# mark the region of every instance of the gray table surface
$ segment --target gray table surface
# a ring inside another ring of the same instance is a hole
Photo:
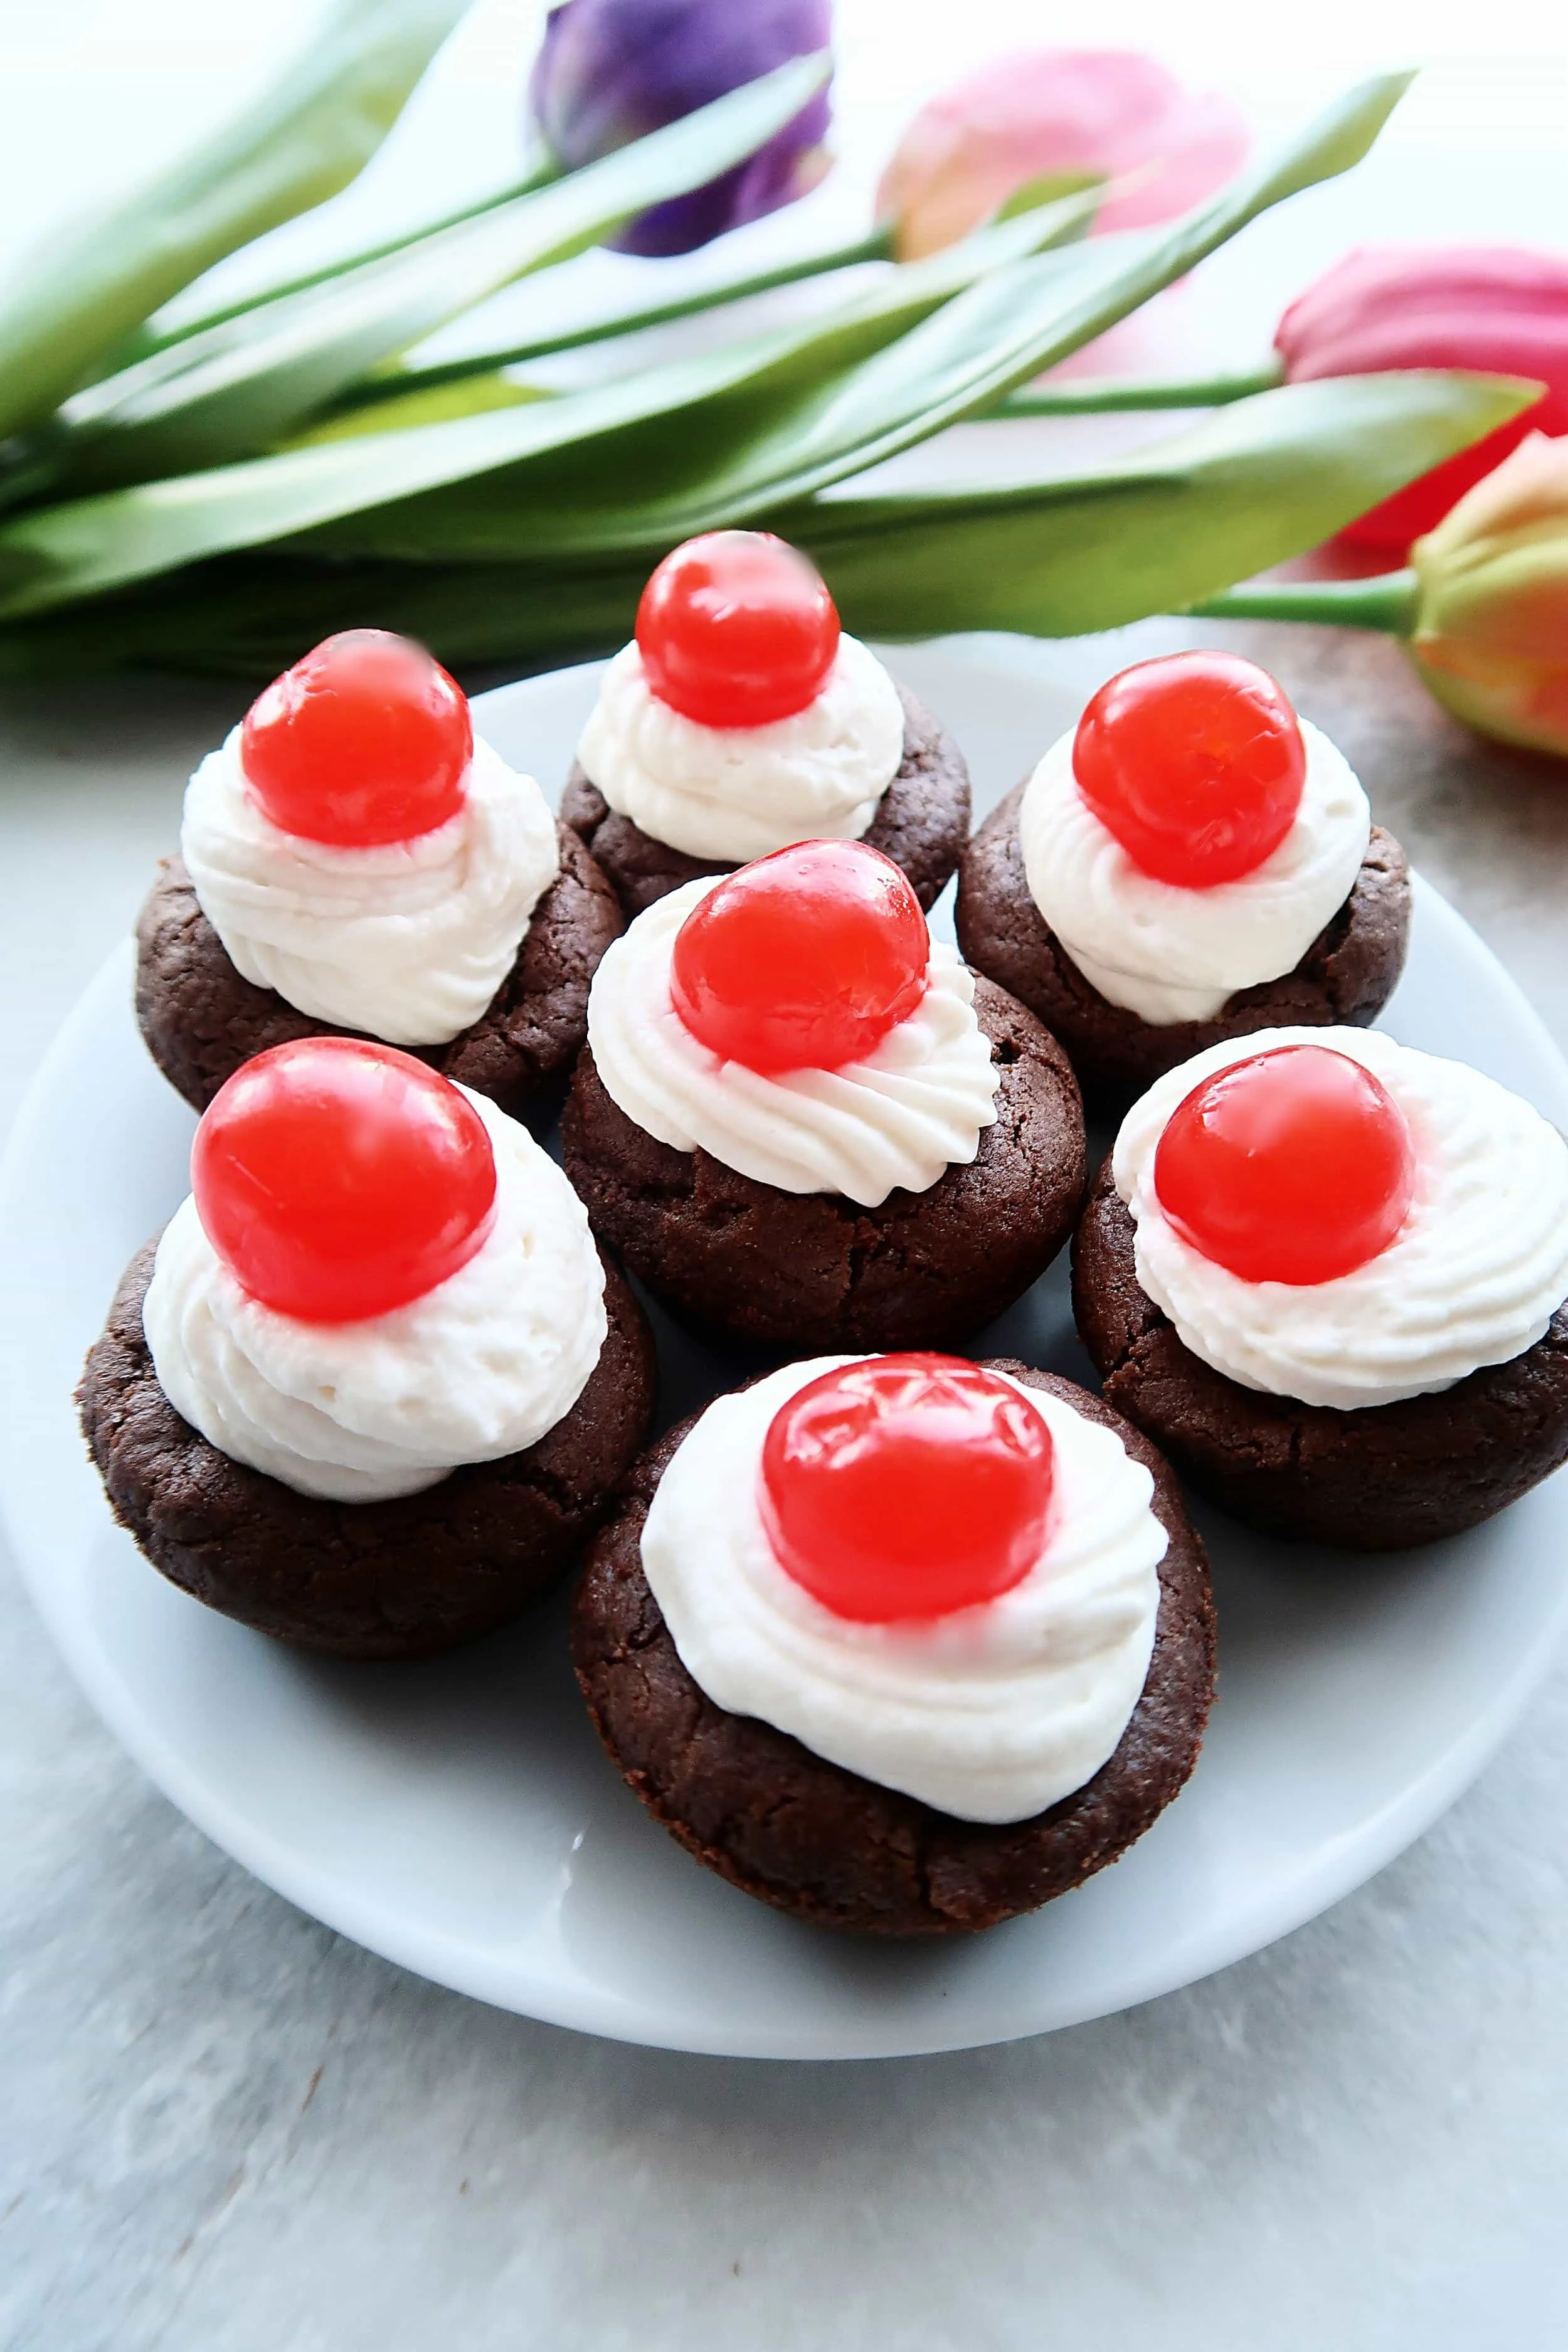
[[[1365,1889],[1267,1953],[1138,2011],[1027,2043],[934,2060],[815,2066],[693,2059],[602,2043],[478,2007],[355,1949],[253,1882],[155,1794],[91,1717],[8,1573],[0,1594],[0,2346],[46,2352],[420,2352],[447,2335],[482,2352],[502,2347],[981,2346],[1359,2352],[1544,2345],[1568,2319],[1560,2242],[1567,2142],[1568,1676],[1560,1671],[1478,1785],[1425,1840]],[[132,915],[153,856],[174,835],[184,774],[244,700],[229,688],[138,681],[0,695],[1,1086],[7,1118],[53,1027]],[[1568,771],[1481,751],[1432,709],[1387,646],[1325,632],[1235,631],[1342,740],[1384,818],[1490,941],[1567,1040]]]

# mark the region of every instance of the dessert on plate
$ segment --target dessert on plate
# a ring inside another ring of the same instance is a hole
[[[473,730],[467,697],[422,648],[381,630],[353,630],[326,640],[268,688],[221,747],[201,762],[186,791],[179,857],[164,863],[139,921],[136,1006],[153,1060],[198,1111],[247,1058],[289,1040],[329,1034],[363,1034],[406,1049],[515,1112],[549,1079],[566,1073],[583,1040],[587,987],[604,949],[623,927],[616,898],[575,834],[552,817],[536,782],[513,771]]]
[[[445,1648],[512,1618],[574,1561],[647,1433],[655,1381],[651,1336],[627,1286],[600,1255],[571,1186],[521,1124],[407,1055],[363,1041],[320,1037],[280,1045],[247,1065],[220,1092],[197,1128],[190,1196],[129,1265],[78,1391],[83,1429],[116,1516],[163,1574],[209,1606],[290,1643],[362,1660],[416,1656]]]
[[[1421,1544],[1477,1525],[1535,1486],[1568,1456],[1568,1145],[1531,1107],[1481,1073],[1367,1031],[1288,1027],[1215,1045],[1157,1081],[1130,1111],[1085,1212],[1073,1248],[1074,1315],[1110,1403],[1154,1440],[1194,1487],[1264,1530],[1373,1551]]]
[[[589,1042],[575,1069],[563,1122],[564,1164],[595,1226],[639,1276],[684,1315],[707,1327],[790,1348],[931,1346],[971,1333],[1017,1298],[1060,1248],[1079,1211],[1086,1166],[1080,1097],[1064,1053],[1031,1013],[931,938],[909,878],[866,843],[800,843],[727,876],[695,879],[645,909],[605,955],[589,994]]]
[[[1031,774],[976,831],[961,865],[956,930],[968,961],[1029,1006],[1066,1046],[1089,1103],[1119,1110],[1160,1075],[1210,1046],[1266,1026],[1369,1024],[1392,993],[1405,956],[1411,893],[1404,851],[1372,818],[1361,783],[1331,741],[1296,714],[1278,683],[1252,662],[1208,650],[1142,662],[1110,678]]]
[[[1116,1859],[1176,1795],[1194,1766],[1214,1691],[1214,1613],[1205,1559],[1172,1474],[1153,1446],[1095,1396],[1015,1360],[984,1365],[918,1354],[799,1361],[717,1401],[642,1457],[590,1551],[574,1607],[573,1648],[579,1681],[601,1738],[630,1786],[682,1845],[737,1886],[808,1922],[858,1931],[914,1937],[982,1929],[1047,1902]]]
[[[723,530],[680,545],[653,572],[640,600],[634,639],[609,662],[562,798],[562,811],[611,880],[628,917],[697,877],[726,871],[804,838],[861,838],[886,853],[908,876],[927,910],[956,866],[970,827],[970,782],[962,752],[942,728],[858,640],[842,632],[828,589],[804,556],[771,534]]]

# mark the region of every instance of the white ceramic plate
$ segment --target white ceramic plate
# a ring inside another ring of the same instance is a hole
[[[184,1195],[192,1119],[143,1055],[131,1018],[129,949],[102,970],[54,1046],[20,1117],[0,1185],[0,1492],[25,1577],[66,1658],[109,1726],[170,1798],[249,1870],[333,1927],[435,1980],[536,2017],[633,2041],[713,2053],[839,2058],[930,2052],[1026,2035],[1117,2011],[1223,1967],[1310,1917],[1374,1872],[1426,1827],[1472,1777],[1525,1703],[1568,1613],[1568,1485],[1556,1479],[1480,1532],[1412,1557],[1378,1562],[1275,1546],[1205,1512],[1220,1602],[1222,1695],[1196,1774],[1180,1800],[1121,1863],[1036,1916],[940,1949],[868,1948],[795,1926],[724,1885],[686,1857],[644,1813],[600,1751],[572,1683],[558,1604],[492,1641],[423,1666],[353,1668],[299,1658],[206,1612],[163,1582],[110,1519],[76,1429],[70,1392],[123,1262]],[[1409,1043],[1472,1060],[1568,1125],[1568,1070],[1516,988],[1454,911],[1423,887],[1409,967],[1385,1024]],[[984,802],[997,798],[1117,659],[1072,651],[982,640],[889,656],[966,745]],[[578,669],[524,683],[486,698],[479,723],[504,752],[549,781],[563,775],[596,672]],[[1084,1377],[1059,1266],[995,1328],[995,1345]],[[735,1374],[661,1322],[667,1421]]]

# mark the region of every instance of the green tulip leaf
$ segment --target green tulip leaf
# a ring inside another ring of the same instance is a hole
[[[303,430],[286,446],[291,449],[321,446],[373,434],[399,432],[472,415],[518,408],[552,398],[550,393],[492,372],[426,388],[403,389]]]
[[[1519,379],[1422,370],[1313,381],[1258,394],[1220,410],[1181,434],[1089,475],[980,490],[829,498],[775,520],[821,566],[847,626],[880,636],[919,636],[988,627],[1051,636],[1108,630],[1153,613],[1179,611],[1320,542],[1406,483],[1531,405],[1539,389]]]
[[[812,495],[993,405],[1005,393],[1069,354],[1184,273],[1268,205],[1355,163],[1368,149],[1410,78],[1391,75],[1344,96],[1271,163],[1251,170],[1176,223],[994,263],[954,299],[868,353],[849,345],[836,352],[826,334],[727,379],[716,373],[708,389],[673,373],[688,431],[671,431],[658,370],[640,379],[646,405],[609,425],[584,405],[582,432],[569,444],[573,413],[563,402],[550,442],[482,481],[475,478],[390,511],[361,514],[323,539],[336,552],[470,560],[531,553],[551,561],[619,546],[662,547],[696,532],[742,520],[763,507]],[[1091,192],[980,235],[993,238],[1096,201]]]
[[[828,58],[820,55],[797,59],[583,169],[463,218],[324,280],[187,335],[78,394],[62,411],[58,462],[79,478],[125,481],[216,466],[279,438],[363,374],[514,280],[584,249],[645,206],[687,192],[745,158],[797,112],[832,69]]]
[[[310,45],[247,110],[140,190],[118,196],[44,242],[0,291],[0,438],[37,423],[89,377],[94,362],[148,315],[215,263],[276,226],[325,201],[352,181],[378,147],[435,52],[465,10],[468,0],[340,0]]]
[[[1320,381],[1264,394],[1220,412],[1170,441],[1081,477],[985,488],[823,499],[760,519],[788,533],[821,564],[847,625],[862,635],[898,638],[989,627],[1059,636],[1123,625],[1149,614],[1182,609],[1316,542],[1405,481],[1527,405],[1532,388],[1510,380],[1432,372]],[[0,673],[143,662],[266,677],[296,659],[301,647],[339,628],[368,622],[402,630],[429,644],[447,665],[504,664],[514,672],[609,650],[629,636],[647,564],[642,551],[563,566],[512,562],[430,565],[385,560],[329,564],[271,551],[230,558],[0,632]]]
[[[290,641],[308,639],[301,617],[326,604],[446,642],[437,613],[451,615],[455,659],[557,657],[622,626],[651,560],[674,540],[715,522],[773,520],[818,552],[854,625],[900,635],[980,625],[1074,631],[1194,601],[1300,549],[1516,411],[1530,395],[1513,383],[1435,375],[1301,386],[1238,403],[1171,444],[1079,480],[868,499],[824,495],[851,474],[994,402],[1184,272],[1268,205],[1359,159],[1405,85],[1389,78],[1351,93],[1284,153],[1172,226],[1058,250],[1093,194],[991,227],[810,320],[587,391],[414,425],[364,410],[331,440],[22,513],[0,530],[0,619],[17,620],[201,563],[200,594],[177,581],[152,592],[126,642],[148,649],[160,630],[184,631],[184,658],[237,660],[267,639],[279,582],[301,599]],[[135,600],[115,596],[106,607],[124,626]]]
[[[1071,199],[1056,213],[1044,209],[902,269],[826,315],[595,389],[500,415],[483,415],[399,432],[366,433],[363,410],[351,415],[330,446],[291,448],[270,457],[40,507],[0,525],[0,619],[160,573],[206,557],[307,531],[330,520],[406,499],[410,492],[476,477],[495,478],[522,457],[552,455],[583,442],[606,443],[629,428],[701,442],[704,402],[736,386],[755,382],[790,393],[879,349],[991,268],[1068,231],[1083,199]],[[398,506],[391,534],[416,541]]]
[[[290,295],[309,290],[360,267],[400,251],[420,238],[473,218],[560,178],[559,167],[548,162],[472,202],[411,223],[393,236],[347,250],[309,270],[256,287],[243,296],[213,308],[200,280],[143,323],[113,355],[116,367],[121,367]]]
[[[771,268],[713,281],[658,303],[623,304],[588,316],[571,328],[549,331],[520,343],[479,348],[438,362],[420,362],[416,354],[389,363],[342,396],[347,403],[377,396],[387,386],[432,387],[458,381],[474,373],[529,362],[702,313],[812,278],[892,257],[889,233],[877,230],[836,247],[809,253]]]

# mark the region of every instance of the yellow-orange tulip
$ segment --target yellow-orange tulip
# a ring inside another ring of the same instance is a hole
[[[1464,496],[1436,529],[1417,541],[1411,554],[1418,588],[1410,651],[1429,688],[1457,717],[1487,735],[1523,746],[1568,756],[1568,436],[1553,438],[1536,432]]]

